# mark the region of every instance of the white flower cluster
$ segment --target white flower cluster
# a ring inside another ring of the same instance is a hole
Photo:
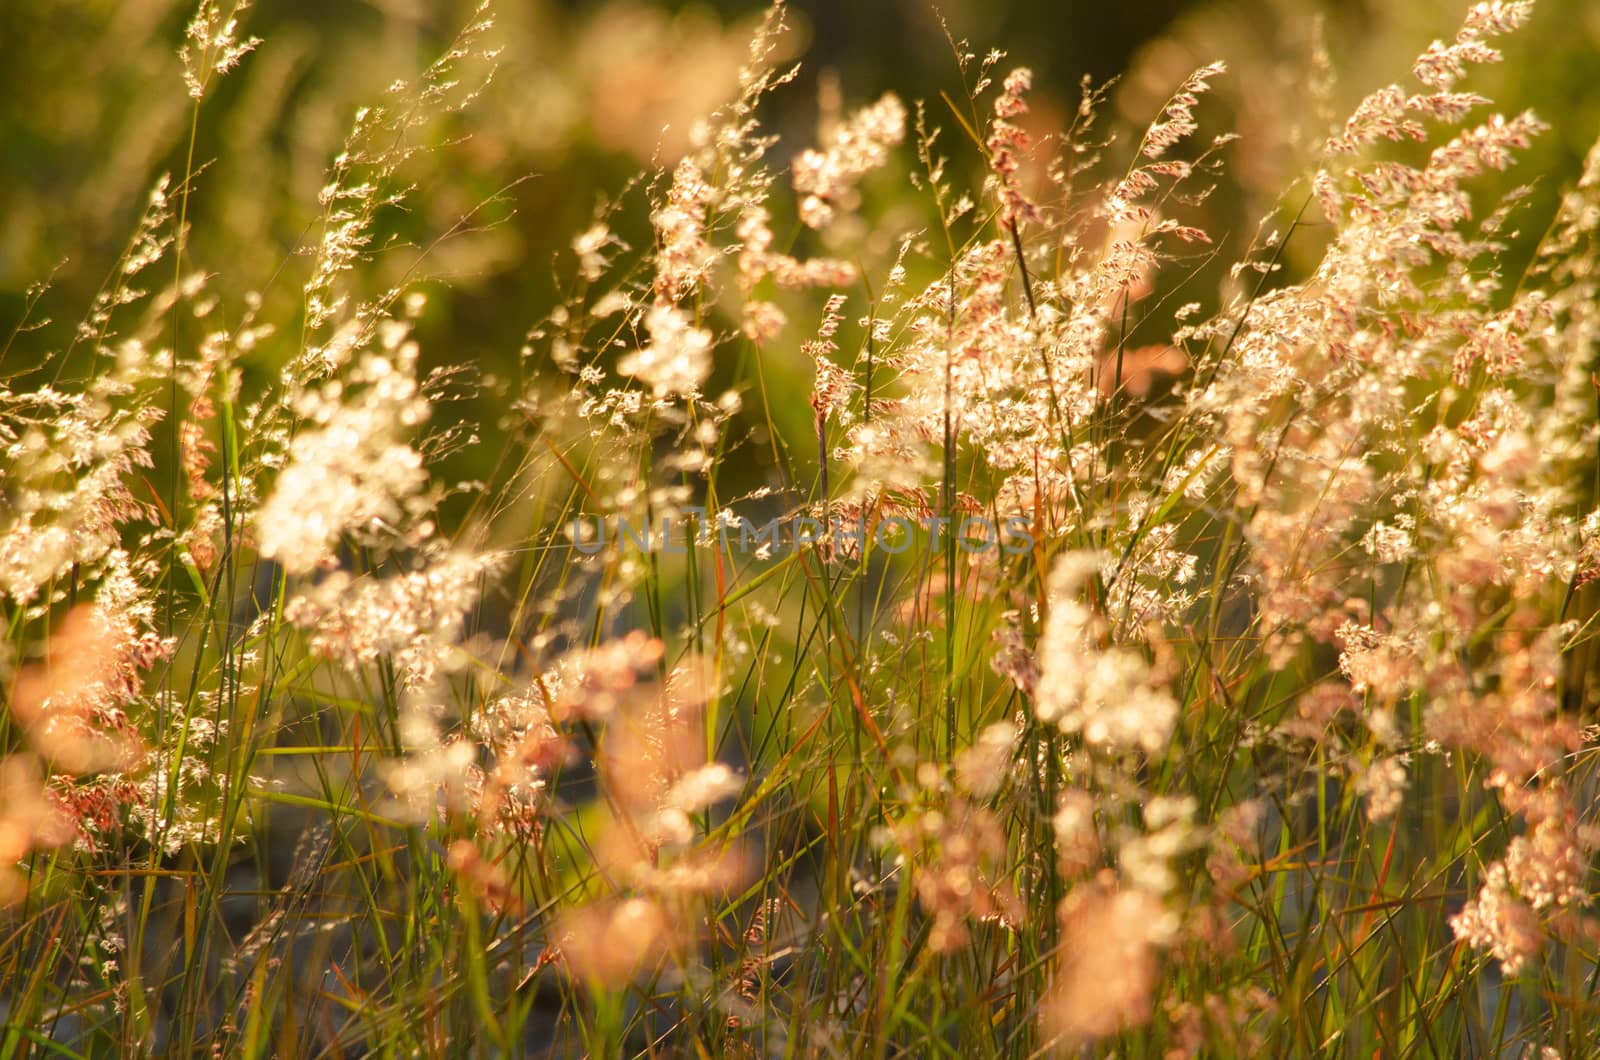
[[[300,574],[333,564],[339,539],[348,532],[359,535],[395,528],[428,510],[422,494],[428,480],[421,455],[404,436],[427,418],[429,407],[413,375],[417,349],[408,341],[381,355],[368,355],[346,383],[336,380],[302,397],[298,411],[309,428],[295,436],[287,464],[255,520],[261,555],[281,562],[290,573]],[[429,529],[425,523],[416,530],[423,537]]]
[[[1034,711],[1041,721],[1057,725],[1063,732],[1079,734],[1090,744],[1109,750],[1140,750],[1148,754],[1158,754],[1166,745],[1177,714],[1177,704],[1168,691],[1153,685],[1149,664],[1140,650],[1104,644],[1105,622],[1076,596],[1100,563],[1094,554],[1076,553],[1059,559],[1049,579],[1050,610],[1039,646],[1040,673]]]

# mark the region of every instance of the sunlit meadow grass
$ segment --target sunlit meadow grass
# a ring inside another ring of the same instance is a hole
[[[494,226],[495,194],[419,245],[399,239],[417,160],[448,142],[501,58],[488,5],[430,67],[356,110],[300,243],[241,300],[213,293],[231,262],[197,260],[189,209],[210,175],[196,147],[205,107],[256,48],[247,7],[203,0],[182,50],[191,126],[184,169],[161,180],[82,323],[23,318],[14,337],[55,336],[49,361],[0,360],[0,688],[1,1054],[789,1056],[1599,1056],[1591,628],[1600,567],[1595,362],[1600,326],[1600,149],[1549,216],[1482,189],[1547,129],[1472,92],[1472,75],[1533,12],[1529,3],[1487,2],[1321,135],[1275,212],[1244,234],[1205,230],[1233,138],[1202,131],[1221,63],[1195,70],[1137,134],[1113,134],[1091,85],[1063,129],[1037,124],[1031,73],[953,39],[947,93],[828,109],[814,147],[783,146],[759,122],[763,100],[792,87],[779,6],[752,40],[737,93],[578,230],[553,270],[560,307],[530,324],[511,379],[423,351],[436,249],[450,234]],[[1513,227],[1544,232],[1530,261],[1511,263]]]

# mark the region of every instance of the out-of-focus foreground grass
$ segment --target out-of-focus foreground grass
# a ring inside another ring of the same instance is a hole
[[[1594,583],[1600,576],[1595,364],[1600,328],[1600,9],[1591,4],[1014,3],[741,5],[373,3],[243,5],[134,0],[9,6],[0,12],[0,690],[0,1055],[20,1055],[1101,1055],[1597,1056]]]

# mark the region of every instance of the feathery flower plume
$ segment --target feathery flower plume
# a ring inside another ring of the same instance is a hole
[[[884,165],[891,149],[903,142],[906,113],[904,105],[891,93],[887,93],[875,103],[858,111],[829,134],[823,149],[806,149],[793,162],[793,187],[802,197],[799,208],[801,220],[810,228],[819,229],[828,225],[840,210],[853,210],[857,203],[856,184],[863,175]]]

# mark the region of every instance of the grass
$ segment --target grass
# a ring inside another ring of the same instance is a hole
[[[1600,152],[1547,218],[1484,190],[1544,129],[1531,115],[1497,119],[1462,84],[1531,13],[1521,4],[1474,7],[1456,38],[1425,51],[1406,87],[1378,90],[1334,129],[1229,274],[1232,240],[1206,206],[1232,138],[1201,131],[1217,65],[1186,78],[1137,138],[1103,132],[1098,91],[1042,144],[1030,75],[950,41],[961,90],[910,108],[892,96],[838,117],[787,179],[759,115],[792,78],[781,62],[781,6],[754,37],[739,89],[686,152],[619,191],[553,266],[559,308],[530,326],[513,378],[429,352],[450,304],[429,269],[462,233],[494,233],[514,180],[434,238],[409,239],[414,176],[484,92],[498,52],[487,5],[425,71],[359,112],[295,250],[237,302],[214,293],[227,262],[199,261],[189,219],[208,175],[199,147],[207,106],[259,43],[208,1],[188,31],[188,144],[77,329],[39,319],[40,287],[11,341],[57,335],[53,358],[5,367],[0,529],[0,745],[0,1055],[1189,1056],[1597,1056],[1591,635],[1600,558],[1594,400]],[[1507,230],[1513,223],[1545,232],[1525,268]]]

